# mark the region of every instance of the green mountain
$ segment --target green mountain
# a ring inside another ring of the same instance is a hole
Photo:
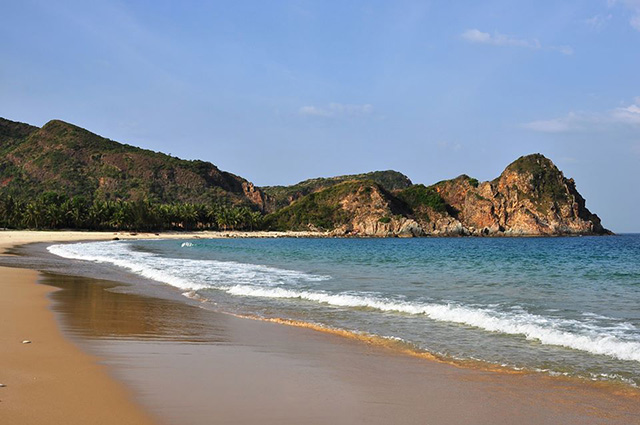
[[[410,210],[379,183],[373,180],[351,180],[337,183],[326,188],[318,190],[300,198],[289,205],[271,214],[267,215],[266,222],[267,227],[278,230],[332,230],[344,226],[348,226],[355,220],[362,220],[366,217],[376,216],[376,220],[380,218],[384,221],[394,216],[404,216],[410,213]]]
[[[573,180],[568,178],[547,158],[539,154],[523,156],[512,163],[493,181],[482,182],[465,175],[431,185],[413,184],[408,177],[396,171],[385,171],[307,180],[291,186],[271,186],[259,188],[243,178],[221,170],[209,162],[183,160],[168,155],[115,142],[63,121],[50,121],[41,128],[0,118],[0,226],[16,227],[139,228],[201,228],[224,229],[234,228],[292,230],[321,230],[333,235],[383,236],[526,235],[607,234],[598,217],[589,211]]]
[[[412,185],[411,179],[399,172],[391,170],[386,171],[378,171],[360,174],[347,175],[325,178],[317,178],[306,180],[290,186],[265,186],[261,188],[267,196],[267,211],[272,212],[280,209],[289,205],[294,201],[312,193],[332,187],[348,181],[362,181],[369,180],[378,184],[388,191],[404,189]]]
[[[264,209],[264,194],[252,184],[239,176],[220,170],[210,162],[182,160],[168,155],[123,144],[104,138],[74,125],[58,120],[50,121],[41,128],[0,118],[0,192],[19,198],[31,199],[45,192],[63,193],[71,197],[79,195],[88,199],[136,201],[145,199],[156,203],[188,202],[209,203],[213,202],[234,205],[246,205],[258,210]]]

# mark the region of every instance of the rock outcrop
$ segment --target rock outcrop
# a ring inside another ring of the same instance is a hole
[[[371,180],[354,180],[340,183],[323,190],[317,191],[303,197],[284,208],[266,217],[267,225],[274,229],[283,229],[326,230],[335,236],[375,236],[379,237],[402,236],[422,236],[424,232],[417,222],[408,216],[410,212],[406,205],[377,183]]]
[[[538,153],[519,158],[507,167],[498,178],[490,182],[477,183],[474,179],[464,176],[435,185],[435,189],[450,207],[451,216],[460,224],[457,229],[461,234],[478,235],[550,235],[601,234],[610,233],[602,227],[600,219],[586,208],[584,199],[577,191],[573,179],[566,179],[563,174],[549,159]],[[448,228],[436,228],[433,232],[450,233]]]
[[[388,191],[400,190],[411,186],[412,182],[408,177],[399,172],[391,170],[384,171],[376,171],[368,173],[309,179],[290,186],[265,186],[260,188],[265,195],[265,206],[264,210],[268,212],[274,212],[309,194],[329,188],[348,181],[365,181],[369,180],[375,182]]]
[[[567,179],[551,161],[542,155],[535,154],[522,157],[512,163],[495,180],[481,183],[471,177],[464,175],[428,187],[420,184],[390,191],[373,181],[350,181],[303,196],[286,207],[268,216],[268,224],[279,229],[325,229],[333,235],[348,236],[515,236],[576,235],[610,234],[602,227],[599,217],[587,210],[584,199],[577,191],[573,179]]]

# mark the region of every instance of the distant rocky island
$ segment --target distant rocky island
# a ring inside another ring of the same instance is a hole
[[[210,162],[185,160],[109,140],[74,125],[58,120],[50,121],[41,128],[0,118],[0,227],[119,229],[217,229],[312,230],[335,236],[409,237],[414,236],[502,236],[599,235],[612,233],[603,227],[599,218],[588,210],[572,179],[567,179],[552,161],[540,154],[525,155],[512,163],[493,181],[482,182],[465,175],[431,185],[413,184],[408,177],[397,171],[377,171],[363,174],[306,180],[295,185],[259,187],[239,176],[220,170]]]

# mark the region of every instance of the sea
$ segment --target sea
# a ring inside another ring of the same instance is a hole
[[[47,250],[60,257],[108,265],[173,287],[192,302],[196,298],[202,308],[268,320],[280,320],[375,339],[417,354],[427,354],[444,361],[608,382],[635,387],[640,386],[640,233],[601,237],[349,239],[315,238],[211,239],[114,241],[51,245]]]

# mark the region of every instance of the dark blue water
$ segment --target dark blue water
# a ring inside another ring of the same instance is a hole
[[[189,296],[205,298],[208,307],[235,313],[297,320],[404,341],[416,349],[453,359],[476,360],[516,368],[640,385],[640,235],[623,235],[611,237],[535,238],[307,239],[213,239],[209,240],[112,242],[58,246],[51,251],[66,257],[110,263],[180,288]]]

